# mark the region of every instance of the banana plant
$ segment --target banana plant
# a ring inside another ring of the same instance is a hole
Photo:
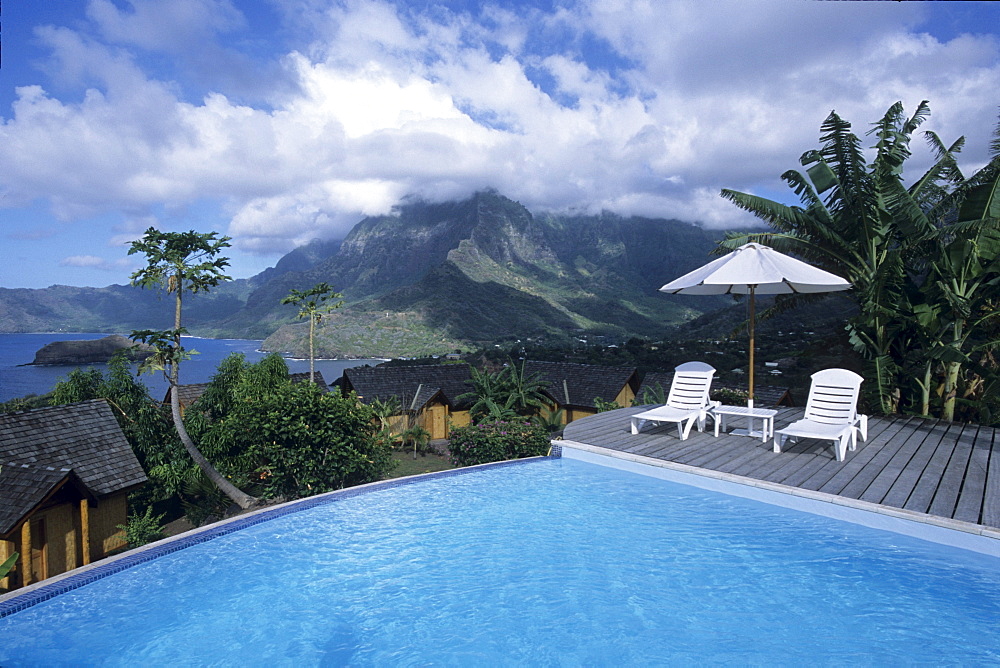
[[[915,319],[909,297],[913,280],[927,273],[929,259],[921,254],[955,210],[954,192],[967,184],[954,158],[964,145],[964,138],[946,146],[935,134],[927,133],[927,140],[937,157],[932,166],[908,188],[903,180],[904,165],[911,154],[910,139],[930,113],[926,100],[908,117],[901,102],[892,105],[867,134],[875,139],[875,158],[867,163],[860,138],[851,131],[851,124],[832,112],[821,126],[821,148],[805,152],[799,160],[806,171],[789,170],[781,176],[800,199],[801,206],[789,206],[761,197],[724,189],[722,196],[767,222],[774,232],[733,234],[720,245],[720,251],[731,250],[749,241],[757,241],[801,258],[849,280],[855,287],[850,293],[858,303],[859,313],[846,327],[853,347],[868,361],[868,387],[874,391],[873,403],[885,414],[899,411],[904,362],[910,352],[907,346],[914,338]],[[778,301],[781,310],[796,302],[798,297]]]
[[[5,578],[13,568],[20,556],[18,552],[15,552],[1,564],[0,562],[0,579]]]

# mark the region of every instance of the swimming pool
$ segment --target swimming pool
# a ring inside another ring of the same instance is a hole
[[[827,664],[994,663],[1000,660],[1000,559],[575,460],[547,458],[379,489],[262,522],[123,570],[0,619],[0,665],[72,664],[367,665],[638,665],[676,663]]]

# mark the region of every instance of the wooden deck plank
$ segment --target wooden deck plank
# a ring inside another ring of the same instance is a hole
[[[841,481],[838,485],[845,486],[858,474],[877,452],[883,442],[891,437],[892,423],[884,420],[872,419],[869,422],[868,438],[864,442],[859,438],[855,452],[848,450],[845,462],[836,462],[835,454],[831,449],[826,453],[824,466],[816,466],[802,472],[802,477],[790,480],[788,484],[807,489],[827,491],[826,488],[832,479],[839,476]]]
[[[905,423],[891,438],[885,448],[894,450],[888,461],[880,470],[861,496],[862,500],[874,503],[881,503],[897,479],[910,464],[911,460],[926,436],[922,438],[917,430],[920,420],[916,418],[908,418]]]
[[[927,465],[935,453],[940,442],[952,424],[933,420],[918,418],[916,422],[917,429],[911,438],[920,442],[908,465],[897,477],[880,503],[894,508],[904,508],[908,500],[925,471]]]
[[[981,426],[973,444],[969,463],[953,518],[962,521],[978,523],[982,515],[987,476],[987,469],[994,439],[995,429]]]
[[[1000,431],[994,429],[993,442],[987,472],[987,478],[985,486],[982,514],[980,523],[992,527],[1000,527]]]
[[[906,509],[929,514],[936,493],[962,430],[962,425],[957,423],[949,423],[947,432],[942,437],[925,467],[921,476],[903,507]]]
[[[946,517],[953,517],[958,504],[958,499],[967,470],[972,451],[972,446],[979,429],[978,425],[970,424],[965,424],[954,448],[930,507],[930,514]]]
[[[868,440],[849,453],[845,462],[836,462],[830,445],[824,442],[803,440],[779,454],[771,452],[771,444],[751,437],[695,431],[681,442],[673,425],[649,428],[637,435],[630,434],[629,416],[649,407],[636,407],[586,417],[565,427],[566,439],[726,473],[819,491],[1000,528],[1000,437],[994,428],[961,425],[916,417],[871,418]],[[777,429],[802,416],[802,409],[781,409],[774,419]]]
[[[867,487],[871,480],[872,462],[880,457],[887,441],[891,439],[892,431],[890,427],[893,423],[882,420],[871,420],[869,426],[869,440],[858,444],[857,451],[849,452],[845,461],[819,472],[803,483],[804,488],[855,498],[851,494],[859,494]]]
[[[839,493],[851,499],[862,499],[877,477],[890,463],[905,441],[896,439],[896,435],[900,432],[891,429],[887,429],[881,434],[876,447],[871,449],[872,454],[865,466],[861,468]]]

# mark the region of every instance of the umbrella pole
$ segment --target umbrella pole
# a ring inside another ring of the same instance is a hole
[[[755,348],[755,341],[754,337],[755,325],[755,285],[751,284],[749,288],[749,374],[748,407],[753,408],[754,404],[754,380],[755,360],[754,356]]]

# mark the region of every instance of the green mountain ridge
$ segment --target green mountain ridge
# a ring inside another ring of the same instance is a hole
[[[518,339],[560,340],[587,335],[623,339],[632,336],[660,337],[669,329],[725,302],[714,298],[675,298],[655,291],[665,282],[702,264],[715,244],[715,236],[696,226],[675,221],[628,218],[612,215],[565,217],[547,215],[535,217],[521,205],[490,191],[464,201],[441,204],[411,203],[397,208],[392,215],[364,219],[353,229],[336,253],[300,276],[285,276],[286,285],[267,287],[276,296],[297,281],[306,284],[323,280],[342,288],[347,304],[321,327],[316,345],[327,356],[409,356],[440,353]],[[358,337],[378,322],[377,314],[409,313],[409,335],[397,329],[392,348],[374,347]],[[303,353],[305,324],[287,324],[264,342],[264,348]]]
[[[720,234],[678,221],[601,214],[592,216],[532,215],[525,207],[490,190],[459,202],[433,203],[410,201],[396,207],[389,215],[369,217],[359,222],[343,241],[314,241],[287,254],[275,266],[251,278],[231,282],[185,301],[185,324],[194,335],[265,339],[264,348],[305,356],[307,324],[296,320],[296,308],[279,303],[290,291],[326,282],[345,295],[345,305],[322,322],[317,337],[317,353],[325,357],[394,357],[436,354],[518,339],[553,341],[599,336],[622,339],[634,336],[660,338],[672,327],[727,304],[726,299],[667,296],[657,292],[658,286],[706,262]],[[52,287],[40,290],[0,289],[0,331],[115,331],[169,327],[172,313],[161,293],[116,285],[103,288]]]

